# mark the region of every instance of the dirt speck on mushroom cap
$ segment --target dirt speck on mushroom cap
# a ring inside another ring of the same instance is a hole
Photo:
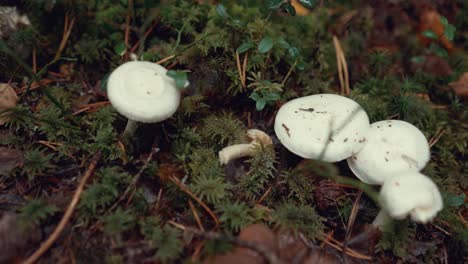
[[[276,116],[275,123],[275,131],[277,136],[284,146],[294,153],[304,158],[319,159],[324,161],[333,162],[345,159],[361,149],[366,140],[366,133],[370,127],[368,116],[359,104],[348,98],[333,94],[318,94],[295,99],[288,102],[281,107]]]
[[[373,123],[367,137],[367,142],[362,150],[347,160],[349,166],[355,175],[361,180],[369,184],[381,184],[389,177],[403,171],[419,171],[426,165],[430,158],[430,152],[428,143],[421,131],[411,124],[400,120],[386,120]]]

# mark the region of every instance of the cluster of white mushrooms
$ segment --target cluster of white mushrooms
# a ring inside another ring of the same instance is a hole
[[[388,216],[397,219],[402,219],[409,215],[416,222],[425,223],[433,219],[443,206],[441,195],[435,184],[426,176],[420,173],[430,159],[429,145],[425,137],[415,126],[401,120],[386,120],[370,124],[368,116],[359,104],[348,98],[333,94],[318,94],[291,100],[281,107],[276,116],[274,130],[281,143],[290,151],[304,158],[330,162],[338,162],[346,159],[353,173],[362,181],[369,184],[381,185],[380,200],[384,208],[373,223],[379,228],[388,220]],[[113,71],[108,80],[107,91],[110,102],[118,112],[129,119],[124,134],[130,135],[134,133],[137,122],[150,123],[163,121],[175,114],[180,102],[180,92],[172,78],[168,76],[165,68],[155,63],[142,61],[131,61],[123,64]],[[219,152],[220,163],[225,164],[234,159],[252,155],[256,145],[272,145],[272,140],[266,133],[257,129],[251,129],[246,132],[251,143],[228,146]]]
[[[387,120],[369,124],[368,116],[359,104],[348,98],[333,94],[318,94],[292,100],[283,105],[277,113],[274,130],[278,138],[287,149],[303,158],[314,159],[329,162],[334,162],[346,160],[354,174],[362,181],[369,184],[382,185],[379,197],[383,207],[373,224],[379,228],[388,220],[388,216],[397,219],[402,219],[409,215],[416,222],[425,223],[433,219],[443,207],[441,195],[436,185],[426,176],[420,173],[430,159],[430,151],[428,142],[420,130],[406,122],[398,120]]]

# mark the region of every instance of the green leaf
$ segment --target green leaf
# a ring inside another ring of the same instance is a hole
[[[288,49],[291,47],[289,43],[282,37],[281,36],[278,40],[277,38],[277,42],[276,42],[281,48]]]
[[[178,88],[183,88],[186,86],[188,77],[187,74],[187,72],[183,71],[179,71],[169,70],[167,73],[167,75],[175,80],[176,86]]]
[[[444,58],[448,57],[448,55],[447,51],[438,45],[434,43],[433,43],[429,46],[429,50],[431,51],[438,56]]]
[[[282,9],[286,11],[286,12],[292,16],[295,16],[296,15],[296,11],[294,7],[289,3],[285,3],[282,5]]]
[[[104,92],[107,90],[107,85],[108,79],[110,75],[110,73],[107,73],[102,79],[100,83],[100,90]]]
[[[259,100],[260,98],[261,97],[257,94],[259,93],[253,92],[250,97],[252,99],[255,101]]]
[[[448,24],[449,25],[445,26],[444,34],[447,39],[451,41],[454,39],[456,29],[454,25]]]
[[[412,57],[411,60],[413,63],[420,64],[424,63],[424,62],[426,58],[423,56],[414,56],[416,57]]]
[[[240,54],[243,53],[253,47],[254,47],[254,43],[250,41],[249,42],[245,42],[238,47],[236,51]]]
[[[126,46],[124,42],[121,42],[115,46],[114,49],[115,53],[119,55],[119,56],[123,56],[126,52]]]
[[[256,102],[256,110],[259,111],[263,110],[266,105],[266,100],[262,99],[258,100]]]
[[[223,4],[218,4],[216,7],[216,12],[222,17],[226,19],[228,19],[230,17],[226,10],[226,9]]]
[[[283,0],[268,0],[266,3],[267,8],[272,10],[279,9],[281,6],[285,1]]]
[[[281,98],[280,94],[279,93],[271,92],[272,93],[267,93],[264,97],[265,100],[270,101],[275,101]]]
[[[423,31],[422,34],[424,36],[431,39],[437,39],[438,37],[436,33],[431,30],[425,30],[427,31]]]
[[[443,26],[444,24],[444,27],[447,27],[449,24],[447,18],[443,16],[440,16],[440,21]]]
[[[444,199],[447,206],[455,207],[459,207],[465,204],[465,199],[466,195],[464,193],[458,196],[450,194],[446,193],[448,194],[443,195],[445,196]]]
[[[298,0],[299,3],[303,6],[309,9],[313,9],[316,6],[317,2],[316,0]]]
[[[303,71],[305,68],[305,63],[303,61],[299,61],[301,62],[297,63],[296,68],[301,71]]]
[[[260,41],[260,42],[258,46],[258,51],[261,53],[265,53],[271,50],[273,46],[273,39],[271,37],[267,36]]]
[[[294,47],[290,47],[288,50],[289,55],[294,59],[295,59],[299,56],[299,52],[298,48]]]

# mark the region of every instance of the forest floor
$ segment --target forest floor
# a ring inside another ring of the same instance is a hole
[[[468,2],[461,0],[294,1],[276,0],[205,1],[151,0],[2,0],[0,9],[0,263],[378,263],[468,263],[468,165],[466,161],[468,145],[467,101],[468,97]],[[442,196],[444,207],[431,222],[423,224],[407,219],[390,221],[378,230],[371,225],[380,210],[378,198],[380,186],[367,185],[357,179],[344,161],[329,163],[304,159],[288,151],[277,138],[274,129],[275,115],[283,104],[292,99],[322,93],[340,94],[359,102],[372,122],[391,119],[407,121],[420,129],[430,144],[431,159],[422,172],[436,184]],[[177,112],[166,120],[151,124],[140,124],[133,135],[122,135],[127,119],[112,107],[106,93],[108,76],[120,65],[131,60],[134,55],[139,60],[156,62],[169,70],[168,75],[179,84],[189,80],[190,86],[179,89],[182,96]],[[248,142],[247,129],[261,129],[271,138],[272,143],[256,147],[250,155],[221,165],[217,153],[226,146]]]

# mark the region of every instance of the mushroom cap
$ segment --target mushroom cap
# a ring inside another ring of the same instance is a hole
[[[402,219],[409,215],[411,216],[412,220],[416,222],[425,223],[433,219],[436,215],[443,207],[443,203],[441,195],[437,187],[430,178],[416,171],[407,171],[387,179],[382,186],[379,198],[384,208],[389,215],[396,219]]]
[[[298,98],[285,103],[279,110],[276,116],[274,128],[276,134],[278,138],[285,147],[292,152],[304,158],[320,160],[330,162],[336,162],[345,159],[358,152],[364,145],[367,133],[370,127],[368,116],[359,104],[349,98],[333,94],[317,94],[309,96]]]
[[[162,121],[172,116],[178,108],[180,101],[180,91],[176,88],[175,81],[170,77],[166,75],[167,71],[165,68],[155,63],[143,61],[130,61],[121,65],[112,72],[108,79],[107,88],[108,97],[113,107],[121,114],[131,120],[146,123],[152,123]]]
[[[430,158],[430,151],[428,143],[425,137],[421,131],[410,123],[399,120],[388,120],[381,121],[371,124],[371,128],[367,136],[368,140],[362,150],[346,160],[350,168],[357,177],[362,181],[369,184],[382,184],[386,178],[390,177],[399,172],[408,171],[419,171],[426,165]]]

